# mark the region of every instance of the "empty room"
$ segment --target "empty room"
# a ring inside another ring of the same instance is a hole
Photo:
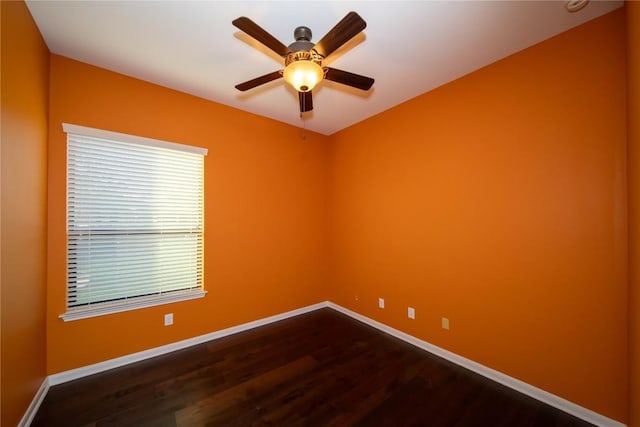
[[[509,426],[640,427],[640,221],[640,2],[615,0],[491,1],[17,1],[1,1],[0,425],[5,426]]]

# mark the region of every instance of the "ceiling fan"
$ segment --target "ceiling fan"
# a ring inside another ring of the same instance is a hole
[[[372,78],[328,67],[323,67],[321,63],[324,59],[359,33],[366,27],[366,22],[355,12],[350,12],[331,29],[320,41],[315,44],[311,42],[312,33],[308,27],[303,26],[297,27],[294,31],[295,41],[287,47],[247,17],[240,17],[232,21],[233,25],[264,45],[276,53],[284,59],[285,68],[250,80],[235,86],[240,91],[248,90],[282,77],[298,91],[301,113],[313,110],[312,90],[321,80],[326,79],[365,91],[370,89],[374,82]]]

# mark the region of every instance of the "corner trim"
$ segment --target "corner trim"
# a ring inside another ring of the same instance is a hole
[[[327,301],[253,321],[221,330],[150,349],[90,365],[50,375],[48,378],[50,386],[56,385],[115,368],[193,346],[265,325],[320,309],[329,306]]]
[[[352,311],[329,301],[327,306],[354,319],[395,337],[407,343],[433,354],[503,385],[556,408],[599,427],[627,427],[623,423],[616,421],[548,392],[517,379],[466,358],[422,340],[365,316]]]
[[[22,418],[18,424],[18,427],[26,427],[30,426],[39,408],[47,394],[51,384],[50,385],[49,377],[45,377],[43,381]]]

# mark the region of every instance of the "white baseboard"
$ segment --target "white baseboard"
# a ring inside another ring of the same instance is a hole
[[[50,385],[49,379],[47,376],[43,381],[22,418],[18,424],[18,427],[26,427],[30,426],[37,412],[49,389]]]
[[[472,371],[492,380],[574,416],[600,427],[625,427],[626,425],[597,413],[567,400],[488,367],[434,345],[384,324],[328,301],[328,307],[404,341],[410,344]]]
[[[18,427],[28,427],[36,413],[50,386],[52,386],[125,365],[186,348],[248,330],[326,307],[330,308],[426,351],[463,367],[533,398],[600,427],[627,427],[622,423],[616,421],[531,385],[410,335],[377,321],[352,311],[329,301],[326,301],[305,307],[192,338],[117,358],[83,367],[51,375],[45,380]]]
[[[328,306],[328,302],[323,302],[298,309],[268,317],[207,334],[158,347],[90,365],[83,367],[50,375],[49,380],[50,385],[52,386],[105,371],[111,369],[140,361],[210,341],[255,328],[292,317],[310,312]]]

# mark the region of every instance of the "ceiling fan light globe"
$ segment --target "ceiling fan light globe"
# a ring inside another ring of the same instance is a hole
[[[323,78],[324,74],[322,67],[315,62],[308,60],[301,60],[290,63],[285,69],[283,75],[285,81],[291,85],[295,89],[300,92],[307,92],[312,90]]]

